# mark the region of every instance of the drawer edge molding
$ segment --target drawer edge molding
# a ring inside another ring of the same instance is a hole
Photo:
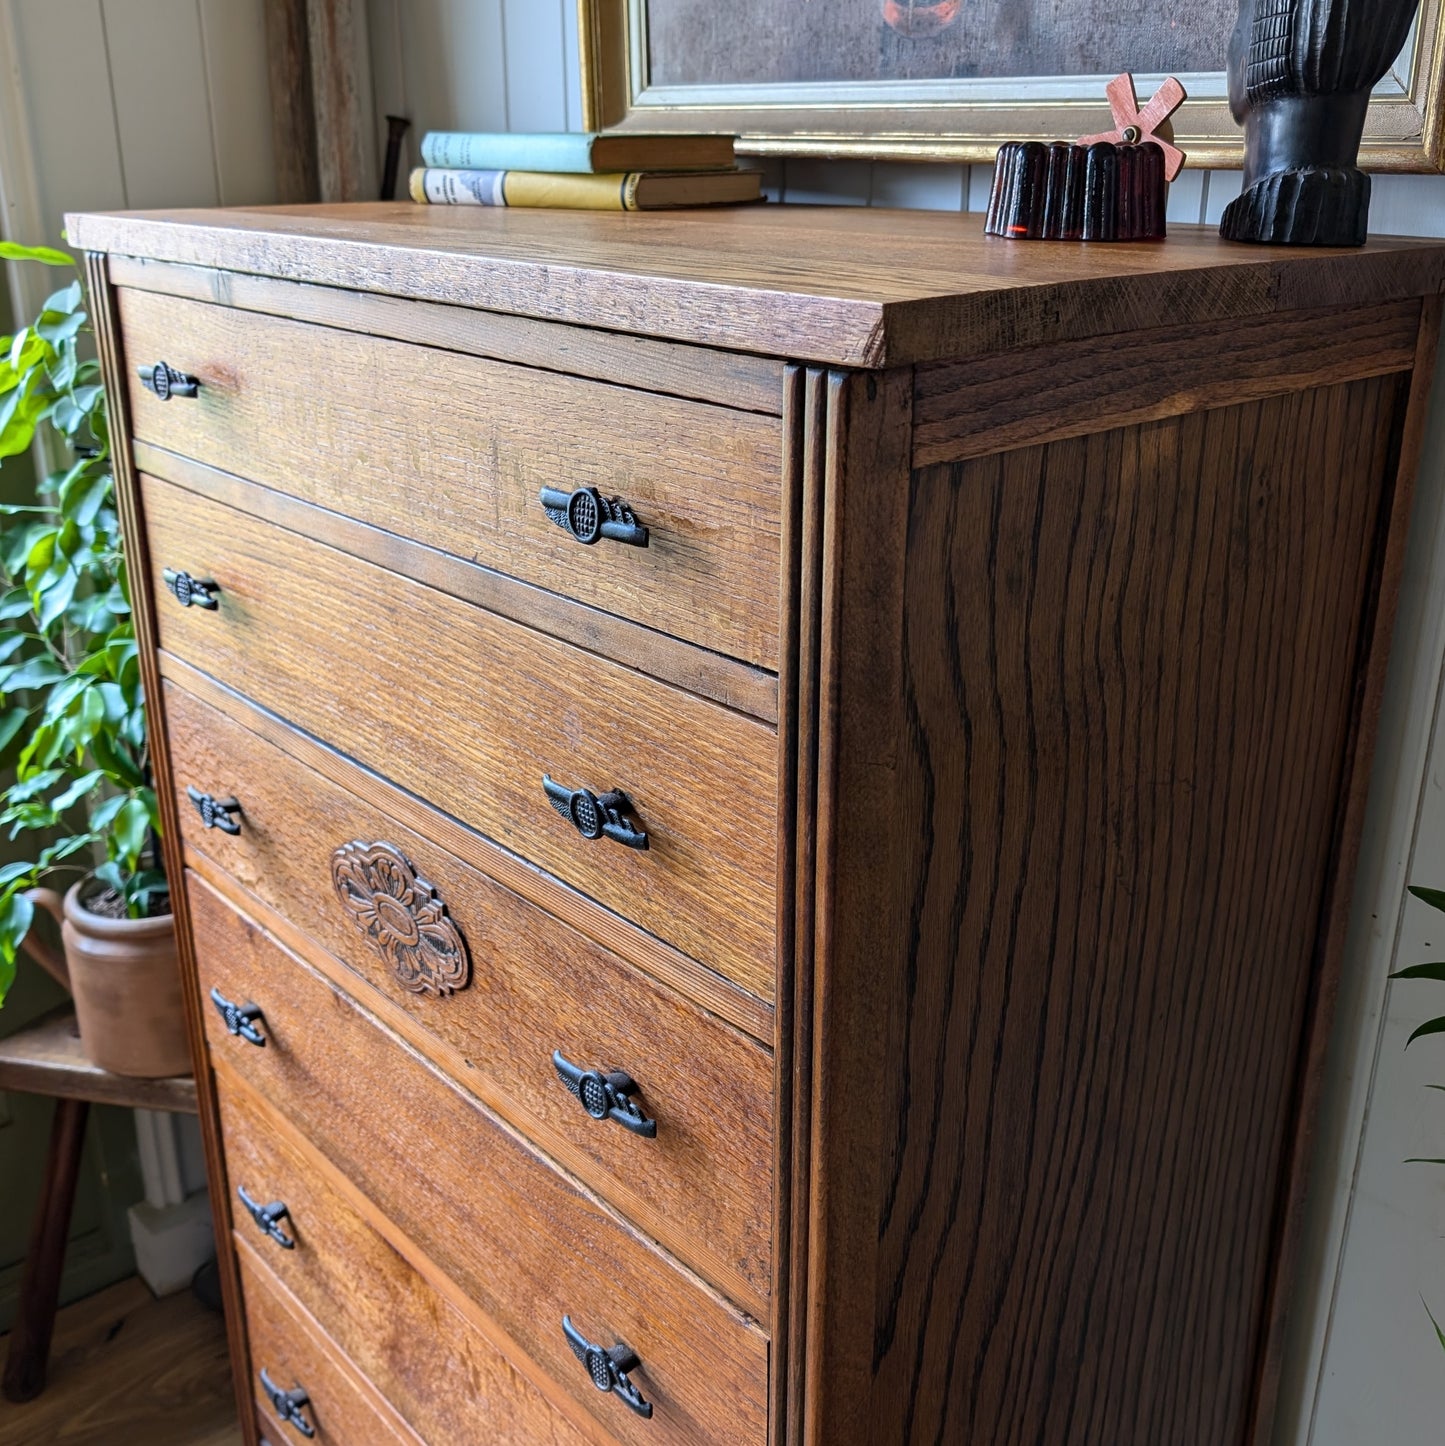
[[[430,836],[442,847],[506,887],[636,965],[652,977],[772,1049],[775,1040],[774,1011],[770,1005],[670,945],[625,920],[555,878],[445,815],[436,813],[411,794],[285,722],[171,653],[157,652],[161,676],[224,713],[330,781],[369,802],[418,833]]]
[[[650,1239],[662,1251],[755,1321],[767,1321],[772,1313],[768,1302],[729,1261],[696,1244],[696,1237],[681,1235],[637,1193],[628,1190],[620,1178],[603,1179],[582,1150],[489,1084],[479,1072],[467,1070],[465,1057],[433,1034],[395,1002],[379,992],[259,898],[232,879],[218,864],[188,846],[185,866],[235,910],[250,918],[284,947],[403,1040],[434,1069],[445,1075],[450,1085],[473,1097],[561,1172],[627,1220],[630,1228]]]
[[[116,501],[131,576],[138,579],[151,571],[150,550],[141,512],[139,478],[129,441],[132,431],[125,352],[116,294],[109,281],[105,254],[87,249],[84,266],[98,352],[109,405]],[[213,1078],[205,1065],[208,1054],[202,1011],[211,1007],[200,992],[188,901],[183,887],[172,894],[181,985],[192,1060],[213,1230],[218,1241],[226,1239],[232,1221]],[[255,1417],[254,1393],[251,1389],[243,1303],[237,1267],[231,1251],[218,1251],[218,1273],[238,1417],[243,1423]],[[161,827],[161,846],[167,878],[181,879],[184,868],[178,807],[173,787],[168,738],[162,709],[152,709],[147,718]],[[154,598],[149,588],[136,587],[131,598],[144,696],[156,699],[162,694]]]
[[[137,469],[204,497],[318,541],[508,619],[776,726],[778,716],[778,680],[772,673],[514,577],[232,474],[145,441],[131,442]]]
[[[116,253],[108,257],[111,284],[354,331],[515,364],[776,416],[783,407],[783,364],[774,358],[616,333],[449,303],[411,299],[181,263],[159,261]]]

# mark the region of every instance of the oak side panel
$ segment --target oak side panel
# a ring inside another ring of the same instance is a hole
[[[878,1112],[875,1313],[866,1347],[874,1380],[869,1433],[870,1444],[953,1441],[1001,1446],[1229,1446],[1244,1439],[1253,1398],[1301,1048],[1356,713],[1357,672],[1408,379],[1395,375],[1325,387],[914,472],[910,498],[893,875],[901,965],[889,1005],[887,1090]],[[850,808],[839,848],[840,862],[874,847]]]
[[[1016,349],[971,362],[919,367],[914,419],[913,466],[952,461],[1361,377],[1407,370],[1414,364],[1421,301],[1412,298],[1371,308],[1318,310],[1236,321],[1222,337],[1218,323],[1160,327],[1121,344],[1117,337],[1093,337],[1053,347]]]
[[[1281,1175],[1278,1208],[1282,1223],[1265,1314],[1266,1337],[1250,1438],[1255,1446],[1270,1446],[1292,1299],[1291,1285],[1298,1261],[1307,1194],[1311,1185],[1315,1133],[1322,1096],[1329,1036],[1336,1007],[1353,890],[1390,649],[1404,567],[1411,512],[1441,328],[1442,298],[1438,296],[1425,299],[1408,393],[1397,441],[1398,453],[1380,509],[1375,574],[1367,586],[1365,623],[1361,630],[1356,709],[1347,762],[1347,787],[1342,791],[1337,818],[1334,858],[1322,911],[1317,978],[1308,1006],[1290,1147]]]
[[[127,439],[131,436],[126,379],[127,366],[115,295],[107,279],[104,255],[87,253],[85,260],[87,286],[110,413],[116,497],[132,589],[132,606],[144,694],[149,701],[161,697],[153,597],[141,580],[150,573],[149,548],[140,490]],[[183,885],[183,854],[171,780],[170,756],[161,708],[152,706],[147,711],[150,756],[158,800],[165,871],[172,884],[171,902],[176,925],[177,947],[214,1229],[217,1241],[228,1240],[231,1229],[228,1186],[222,1153],[220,1123],[201,1015],[202,1005],[187,896]],[[238,1273],[231,1251],[219,1251],[219,1275],[240,1423],[246,1446],[257,1446],[256,1418],[252,1405],[249,1360]]]

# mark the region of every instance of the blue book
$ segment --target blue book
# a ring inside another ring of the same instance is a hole
[[[429,132],[423,138],[420,152],[423,165],[429,168],[542,172],[579,174],[658,171],[725,170],[735,167],[734,136],[715,134],[662,134],[619,132],[563,133],[479,133]]]

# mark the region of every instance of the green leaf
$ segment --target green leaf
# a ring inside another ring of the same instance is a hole
[[[53,786],[64,774],[63,769],[49,768],[39,772],[10,786],[3,795],[7,803],[19,803],[29,800]]]
[[[0,767],[9,766],[14,760],[8,756],[11,745],[18,737],[30,715],[28,710],[21,708],[12,708],[0,715]]]
[[[45,311],[63,312],[67,313],[83,311],[84,291],[78,278],[65,287],[51,294],[43,304]]]
[[[1445,890],[1412,885],[1408,887],[1408,892],[1435,909],[1445,912]]]
[[[117,860],[127,872],[134,872],[146,844],[151,822],[151,813],[141,796],[133,796],[127,800],[119,811],[112,827],[112,841],[116,850]]]
[[[0,902],[0,958],[12,966],[20,946],[27,934],[33,920],[34,906],[24,892],[17,891],[7,894]]]
[[[52,266],[67,266],[74,267],[76,263],[73,257],[66,253],[53,248],[41,246],[30,247],[11,242],[0,241],[0,260],[19,261],[33,261]]]
[[[1424,1037],[1437,1034],[1445,1033],[1445,1015],[1428,1021],[1417,1028],[1411,1035],[1406,1043],[1406,1048],[1418,1039]]]
[[[1407,1163],[1423,1163],[1439,1165],[1445,1165],[1445,1158],[1415,1157],[1408,1157],[1402,1162]]]
[[[28,591],[23,588],[15,588],[0,597],[0,620],[10,620],[29,615],[32,610]]]
[[[25,877],[33,872],[35,866],[28,862],[22,860],[5,865],[0,871],[0,886],[9,885],[17,879]]]
[[[100,770],[95,770],[80,776],[66,789],[51,801],[51,805],[57,813],[62,813],[92,791],[101,783],[106,775]]]
[[[50,655],[43,655],[23,663],[5,682],[4,689],[10,691],[34,688],[58,681],[67,676],[64,670]]]
[[[27,640],[27,636],[23,633],[15,633],[7,636],[0,633],[0,662],[9,659]]]
[[[116,794],[105,799],[91,811],[91,825],[94,832],[101,833],[108,829],[123,805],[128,801],[127,794]]]
[[[43,590],[37,615],[42,629],[48,629],[65,611],[73,599],[80,576],[73,567],[68,567]]]
[[[1421,1299],[1427,1315],[1430,1320],[1442,1350],[1445,1350],[1445,1331],[1442,1331],[1441,1326],[1436,1320],[1422,1296]]]
[[[1438,961],[1413,965],[1392,973],[1389,977],[1393,979],[1430,979],[1445,983],[1445,962]]]

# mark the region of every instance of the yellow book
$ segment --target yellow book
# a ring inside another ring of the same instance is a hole
[[[761,196],[761,178],[758,172],[730,171],[665,173],[625,172],[595,174],[566,174],[546,172],[416,168],[410,175],[410,194],[418,203],[629,211],[757,201]]]

